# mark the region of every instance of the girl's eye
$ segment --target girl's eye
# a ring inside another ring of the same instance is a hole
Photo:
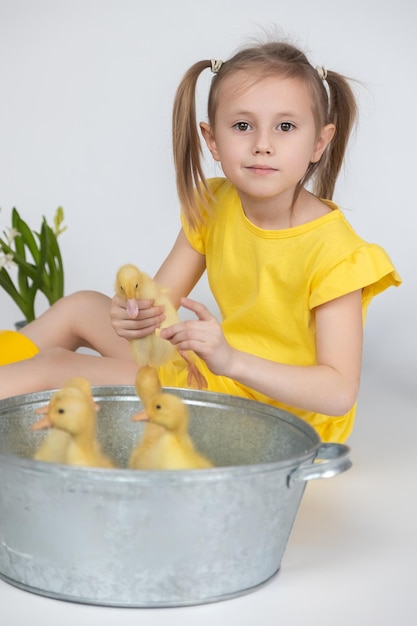
[[[278,129],[282,131],[283,132],[289,132],[293,130],[295,128],[294,124],[293,124],[289,122],[281,122],[283,123],[279,124]]]
[[[239,122],[235,124],[234,124],[233,128],[237,129],[239,131],[244,132],[250,130],[251,127],[249,123],[247,122]]]

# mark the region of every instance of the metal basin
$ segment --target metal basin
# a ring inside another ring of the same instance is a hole
[[[189,407],[191,417],[190,432],[199,450],[215,463],[215,469],[168,471],[137,471],[125,469],[131,451],[139,439],[143,427],[129,418],[142,407],[132,386],[93,387],[94,396],[99,405],[99,437],[105,452],[114,458],[123,469],[117,470],[80,468],[31,460],[32,454],[42,440],[43,433],[31,431],[35,409],[47,403],[52,392],[28,394],[0,401],[0,577],[9,583],[26,590],[58,599],[109,606],[142,607],[180,606],[218,601],[250,592],[277,573],[307,480],[333,476],[350,468],[349,448],[341,444],[322,444],[316,432],[298,417],[265,404],[222,394],[200,391],[165,388],[170,392],[179,395]]]

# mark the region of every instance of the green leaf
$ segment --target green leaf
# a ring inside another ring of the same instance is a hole
[[[12,226],[20,235],[13,240],[14,250],[0,237],[0,250],[7,254],[12,254],[14,262],[17,266],[17,285],[15,286],[6,270],[2,268],[0,275],[0,284],[19,306],[28,321],[34,319],[34,304],[37,292],[42,291],[51,305],[64,295],[64,274],[62,258],[57,238],[67,227],[61,227],[64,216],[62,207],[58,207],[54,218],[55,232],[48,224],[45,217],[43,217],[40,232],[32,231],[27,224],[20,216],[16,208],[12,209]]]
[[[31,303],[31,300],[26,299],[18,292],[13,283],[6,269],[2,268],[0,271],[0,285],[11,297],[22,312],[26,320],[30,321],[35,318],[31,316],[33,309],[33,303]]]
[[[17,303],[20,296],[13,283],[7,270],[3,266],[0,271],[0,285],[13,299]]]
[[[19,231],[21,234],[20,240],[27,246],[31,254],[35,264],[39,264],[40,254],[39,247],[31,230],[26,223],[22,220],[20,220],[19,225]]]
[[[45,225],[47,229],[49,242],[48,249],[48,254],[43,283],[40,288],[46,296],[50,304],[52,304],[57,300],[62,297],[64,293],[63,270],[62,258],[61,255],[55,232],[49,227],[45,220]]]
[[[31,288],[35,292],[39,290],[42,283],[43,276],[45,271],[45,265],[47,260],[48,250],[48,243],[49,239],[48,234],[48,228],[45,219],[42,224],[41,232],[39,237],[40,239],[40,254],[36,269],[36,273],[33,278],[33,282]]]

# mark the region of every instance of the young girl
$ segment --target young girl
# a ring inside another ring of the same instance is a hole
[[[346,78],[335,72],[313,67],[301,51],[287,44],[272,42],[242,50],[226,62],[202,60],[191,67],[180,84],[174,104],[173,139],[178,191],[182,207],[182,228],[173,247],[154,279],[169,290],[174,304],[191,310],[197,319],[183,321],[161,331],[161,335],[182,350],[194,351],[197,365],[208,381],[208,389],[266,402],[290,411],[311,423],[324,441],[344,441],[351,432],[360,380],[363,325],[368,304],[374,295],[401,281],[384,249],[361,240],[331,199],[356,114],[355,100]],[[35,357],[0,368],[0,396],[58,387],[73,375],[85,375],[92,384],[132,384],[137,370],[127,340],[142,337],[156,330],[163,319],[163,310],[151,301],[140,301],[137,319],[128,319],[125,301],[93,292],[80,292],[61,300],[21,333],[41,350]],[[205,270],[223,320],[219,323],[203,304],[186,298]],[[195,92],[199,75],[208,69],[214,73],[208,100],[208,123],[195,120]],[[200,159],[199,129],[214,160],[220,162],[225,178],[205,179]],[[182,358],[159,368],[163,385],[186,387],[186,372]],[[102,357],[73,352],[82,345],[96,349]],[[314,194],[305,187],[311,180]]]

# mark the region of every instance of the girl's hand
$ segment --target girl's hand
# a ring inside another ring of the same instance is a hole
[[[235,351],[227,342],[221,327],[217,320],[208,310],[203,304],[187,298],[181,298],[181,305],[196,314],[198,320],[188,320],[177,323],[167,328],[162,329],[160,333],[161,337],[168,340],[181,351],[191,350],[204,360],[209,368],[214,374],[223,375],[227,375],[228,368]]]
[[[111,323],[113,328],[117,335],[129,340],[141,338],[153,333],[165,318],[163,306],[153,306],[153,300],[137,300],[139,310],[137,316],[133,319],[128,316],[126,300],[117,296],[113,296],[111,303],[110,312]]]

